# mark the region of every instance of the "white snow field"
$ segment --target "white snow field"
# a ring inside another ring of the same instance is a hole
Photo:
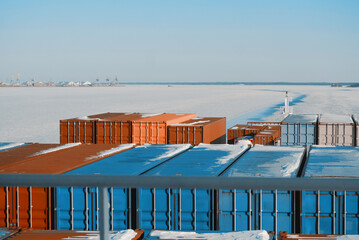
[[[195,112],[197,116],[208,117],[223,116],[227,117],[227,127],[253,119],[272,120],[281,120],[282,116],[279,109],[273,107],[284,102],[285,91],[289,91],[289,95],[295,99],[302,96],[302,102],[297,103],[294,107],[294,113],[334,113],[338,114],[359,113],[359,88],[334,88],[326,86],[248,85],[174,85],[170,86],[164,85],[128,85],[120,87],[81,87],[18,88],[0,87],[0,142],[26,142],[59,143],[59,120],[106,112],[141,112],[148,113],[171,112]]]

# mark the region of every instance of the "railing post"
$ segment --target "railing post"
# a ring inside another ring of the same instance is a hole
[[[100,196],[99,200],[100,212],[100,240],[109,240],[109,216],[108,212],[109,208],[107,191],[107,187],[100,187],[99,192]]]

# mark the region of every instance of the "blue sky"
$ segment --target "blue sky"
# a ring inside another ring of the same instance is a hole
[[[38,81],[94,81],[98,77],[103,81],[107,78],[114,79],[117,73],[119,81],[126,82],[187,82],[220,81],[251,82],[289,81],[298,82],[359,82],[359,0],[299,0],[281,1],[255,0],[251,1],[229,0],[218,1],[204,0],[159,1],[147,0],[116,1],[66,0],[43,1],[37,0],[0,0],[0,81],[10,81],[12,74],[16,80],[18,72],[22,81],[30,80],[34,75]]]

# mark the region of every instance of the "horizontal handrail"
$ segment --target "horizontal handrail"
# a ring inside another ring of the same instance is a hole
[[[188,188],[211,189],[238,189],[287,190],[334,190],[339,191],[343,190],[350,191],[359,191],[359,178],[279,178],[257,177],[226,177],[222,176],[218,177],[166,176],[123,176],[101,175],[56,175],[34,174],[0,174],[0,186],[48,186],[52,187],[67,186],[110,187],[145,188]]]

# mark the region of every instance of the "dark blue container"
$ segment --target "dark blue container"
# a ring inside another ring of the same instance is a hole
[[[313,114],[307,114],[297,115],[293,114],[286,117],[281,123],[281,145],[312,145],[316,143],[317,133],[316,135],[317,126],[317,122],[318,116]]]
[[[301,205],[301,218],[302,232],[308,234],[359,234],[359,192],[327,191],[303,191]],[[359,177],[359,148],[349,147],[335,147],[313,146],[310,152],[306,168],[304,172],[304,177],[342,177],[346,178]]]
[[[138,196],[138,219],[139,223],[138,228],[144,229],[147,232],[152,229],[173,230],[215,230],[214,221],[216,216],[215,207],[216,202],[214,190],[192,189],[139,189]],[[248,149],[248,146],[216,144],[211,145],[205,144],[201,144],[161,165],[160,165],[143,175],[178,176],[218,176],[229,165]]]
[[[23,143],[19,143],[7,142],[0,142],[0,152],[3,151],[8,150],[10,149],[19,147],[27,145],[28,144]]]
[[[117,154],[71,171],[65,174],[82,174],[87,175],[92,174],[115,175],[138,175],[147,170],[192,147],[188,145],[143,145]],[[72,187],[70,188],[62,187],[56,189],[56,194],[55,198],[56,202],[55,216],[56,220],[55,224],[57,230],[99,230],[99,210],[98,205],[99,203],[98,188],[88,188]],[[133,227],[131,209],[132,209],[131,190],[126,188],[109,188],[108,193],[110,209],[109,215],[110,225],[110,230],[118,230],[127,229]]]
[[[292,191],[279,191],[275,190],[271,191],[253,190],[219,190],[219,230],[223,231],[264,230],[277,232],[282,231],[294,232],[294,212],[295,208],[294,203],[294,195]],[[305,147],[293,146],[268,146],[256,145],[238,160],[220,176],[233,177],[296,177],[301,163],[304,156]]]

